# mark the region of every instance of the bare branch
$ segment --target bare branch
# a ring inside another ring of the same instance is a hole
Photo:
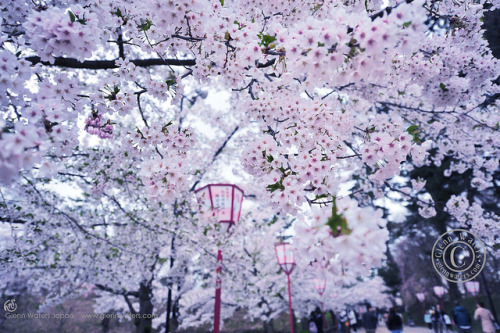
[[[239,126],[236,126],[233,131],[226,139],[221,145],[214,155],[210,164],[213,164],[217,158],[222,152],[224,148],[225,148],[227,144],[237,131],[239,128]],[[206,170],[202,172],[198,179],[193,185],[190,190],[190,192],[194,191],[194,190],[201,180],[206,172]]]
[[[81,62],[76,59],[72,58],[56,57],[53,64],[47,61],[41,61],[40,57],[36,56],[23,58],[28,61],[29,61],[34,65],[40,63],[47,66],[65,67],[79,69],[112,69],[120,67],[115,62],[115,60],[88,60]],[[162,66],[193,66],[197,63],[195,59],[164,59],[154,58],[152,59],[134,59],[129,61],[139,67]]]

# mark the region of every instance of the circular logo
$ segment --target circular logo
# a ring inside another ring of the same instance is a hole
[[[486,248],[483,242],[475,235],[467,230],[459,229],[455,229],[442,234],[435,243],[432,252],[432,262],[436,271],[448,281],[458,283],[465,282],[473,279],[481,272],[484,267],[486,258]]]
[[[16,304],[14,299],[10,300],[7,300],[4,304],[4,310],[7,312],[12,312],[16,311],[17,307],[17,304]]]

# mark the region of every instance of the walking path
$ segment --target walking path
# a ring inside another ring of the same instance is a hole
[[[429,333],[429,331],[427,328],[423,327],[415,327],[405,326],[403,329],[403,333]],[[391,332],[384,326],[386,325],[379,325],[377,328],[376,333],[387,333]],[[360,329],[359,331],[358,329],[358,333],[365,333],[364,329]]]
[[[430,333],[430,332],[427,328],[423,327],[415,327],[405,326],[403,329],[403,333]],[[376,333],[388,333],[390,332],[386,327],[385,325],[379,325],[377,328]],[[362,329],[358,329],[358,333],[365,333],[365,330],[361,328]],[[353,331],[350,332],[353,333]]]

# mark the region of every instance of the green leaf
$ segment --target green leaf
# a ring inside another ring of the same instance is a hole
[[[419,126],[415,125],[411,125],[413,126],[408,127],[406,131],[413,137],[413,141],[416,143],[420,143],[422,142],[419,136],[419,131],[420,133]]]
[[[333,196],[332,216],[328,219],[327,224],[330,228],[331,229],[334,236],[337,236],[341,234],[344,235],[349,235],[352,231],[348,226],[346,218],[341,214],[337,214],[336,198],[337,197]]]
[[[159,258],[158,261],[159,264],[162,264],[168,261],[170,259],[166,258]]]
[[[280,180],[273,184],[267,186],[266,189],[267,189],[272,193],[277,190],[279,190],[283,191],[285,188],[282,183],[283,181],[283,179],[280,179]]]
[[[267,155],[267,160],[269,163],[273,162],[274,159],[272,155]]]
[[[408,127],[406,131],[411,134],[414,134],[419,127],[418,125],[413,125],[409,127]]]
[[[271,225],[272,225],[278,221],[278,217],[276,215],[266,224]]]
[[[450,90],[448,89],[447,89],[446,85],[445,85],[442,83],[441,82],[439,86],[440,88],[443,92],[447,92]]]
[[[147,21],[143,21],[143,19],[141,19],[141,23],[138,27],[140,31],[146,31],[150,29],[152,25],[152,22],[148,19],[145,20]]]
[[[261,41],[259,44],[260,45],[265,47],[269,47],[270,44],[276,40],[276,37],[270,35],[266,35],[260,34],[257,36],[259,37]]]
[[[328,196],[328,194],[319,194],[321,195],[316,195],[315,200],[320,199],[327,198]]]
[[[76,16],[71,10],[69,11],[68,11],[70,18],[70,20],[73,24],[76,20]]]
[[[241,30],[246,27],[246,25],[242,25],[241,23],[236,20],[235,19],[234,24],[237,24],[238,26],[238,30]]]
[[[219,1],[222,7],[223,5],[224,7],[224,0],[219,0]]]
[[[403,27],[407,28],[408,27],[412,24],[412,21],[408,21],[408,22],[403,23]]]

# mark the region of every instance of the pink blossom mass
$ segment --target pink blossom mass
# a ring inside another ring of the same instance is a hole
[[[0,2],[0,206],[2,285],[22,279],[33,293],[46,294],[40,311],[77,297],[98,297],[93,312],[143,311],[143,295],[158,317],[149,322],[137,321],[137,333],[147,325],[164,330],[168,299],[174,303],[179,329],[212,324],[217,249],[224,253],[222,321],[244,308],[246,319],[269,322],[288,310],[283,281],[274,255],[274,244],[286,241],[295,245],[297,266],[291,275],[296,317],[307,316],[321,301],[307,281],[318,274],[327,279],[325,294],[325,307],[336,309],[365,300],[368,289],[374,303],[389,304],[383,281],[374,272],[386,262],[393,218],[391,204],[407,209],[411,205],[422,222],[448,213],[453,228],[467,229],[479,236],[498,259],[500,244],[499,205],[480,198],[498,196],[500,128],[500,65],[485,34],[484,15],[497,9],[498,1],[478,0],[444,1],[241,0],[167,0],[13,0]],[[234,183],[246,192],[239,222],[226,235],[215,221],[200,214],[194,190],[211,183]],[[431,187],[438,181],[450,181],[460,177],[468,190],[458,193],[442,190],[446,197],[435,200]],[[427,168],[437,171],[426,174],[416,172]]]

